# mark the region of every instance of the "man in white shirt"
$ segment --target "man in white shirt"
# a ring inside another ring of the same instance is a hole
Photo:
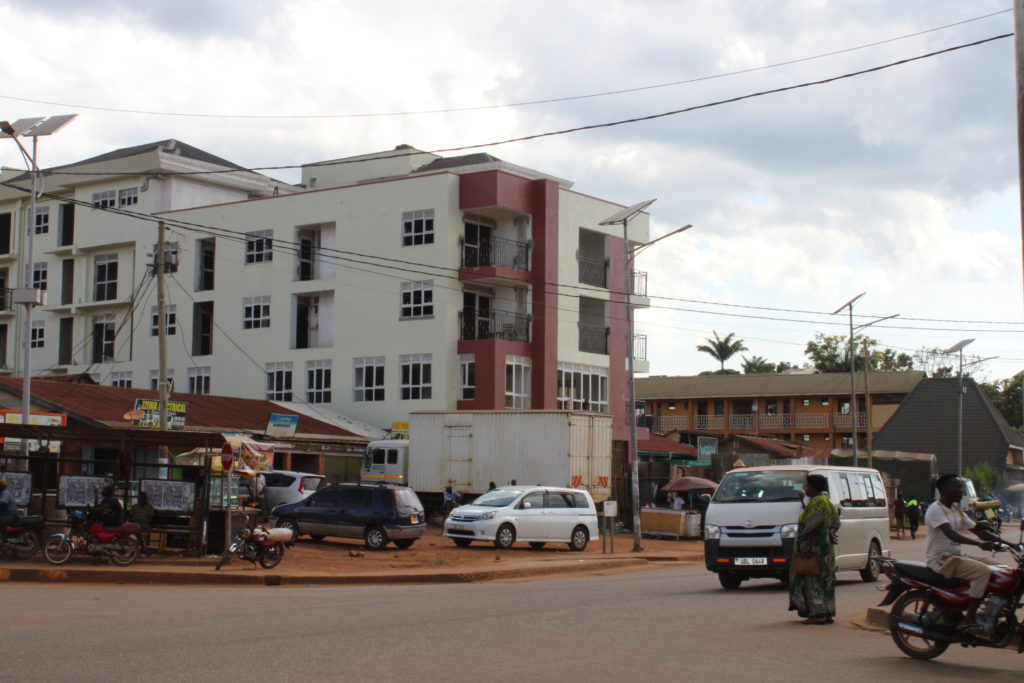
[[[964,556],[960,548],[961,544],[975,545],[985,550],[995,550],[999,548],[1000,537],[983,528],[977,528],[974,522],[960,509],[958,504],[963,495],[963,484],[956,475],[948,474],[939,478],[936,484],[940,499],[929,507],[925,516],[926,538],[926,563],[931,569],[948,578],[958,578],[970,583],[970,599],[963,621],[959,628],[966,629],[974,635],[986,636],[976,624],[976,612],[984,596],[991,574],[991,566],[981,560]],[[979,541],[962,534],[963,530],[969,530],[983,540]]]

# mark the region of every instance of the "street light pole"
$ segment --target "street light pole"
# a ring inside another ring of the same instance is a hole
[[[25,233],[25,262],[21,289],[12,296],[12,302],[25,305],[25,314],[22,335],[23,357],[22,400],[22,425],[28,425],[30,421],[31,399],[31,332],[33,307],[42,303],[42,294],[33,287],[34,234],[36,226],[37,198],[40,191],[41,172],[37,162],[38,137],[52,135],[78,115],[61,115],[50,117],[36,117],[21,119],[14,122],[0,121],[0,138],[12,138],[29,167],[31,183],[29,210]],[[32,137],[32,153],[28,154],[18,137]],[[29,438],[21,438],[21,455],[29,456]]]
[[[855,371],[854,335],[853,320],[853,304],[867,293],[862,292],[835,310],[832,315],[837,314],[845,308],[849,308],[849,344],[850,366],[850,389],[851,399],[850,403],[851,417],[851,432],[852,466],[858,466],[857,426]]]
[[[963,348],[972,343],[975,339],[971,338],[962,340],[943,352],[947,354],[959,352],[958,387],[958,420],[956,469],[958,478],[963,476],[962,467],[963,437],[963,398],[964,394],[963,375]]]

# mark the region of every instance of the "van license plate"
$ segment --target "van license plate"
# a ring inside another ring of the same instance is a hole
[[[735,558],[734,563],[738,566],[758,566],[767,565],[767,558],[763,557],[742,557],[738,558]]]

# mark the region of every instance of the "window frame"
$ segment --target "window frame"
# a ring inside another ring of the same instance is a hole
[[[475,400],[475,395],[476,381],[475,377],[476,371],[476,361],[475,354],[463,354],[459,356],[459,368],[460,376],[459,392],[460,400]]]
[[[246,265],[269,262],[273,261],[273,230],[263,230],[261,231],[254,231],[245,233],[244,257],[243,264]]]
[[[386,365],[384,356],[375,356],[371,357],[353,358],[353,402],[380,402],[386,400]]]
[[[532,405],[532,359],[527,356],[505,355],[505,382],[504,391],[506,408],[521,409],[530,409]]]
[[[271,295],[260,295],[262,296],[243,297],[243,329],[258,329],[269,328],[271,325],[270,308],[271,300]]]
[[[418,246],[435,243],[434,216],[434,208],[402,212],[402,223],[401,246]]]
[[[30,333],[30,348],[34,349],[45,348],[45,321],[41,320],[34,320],[31,322]]]
[[[38,235],[49,233],[50,221],[50,206],[37,206],[35,216],[33,223],[33,234]]]
[[[129,187],[117,191],[117,206],[120,207],[133,206],[138,204],[138,187]]]
[[[432,398],[432,354],[412,354],[400,356],[400,400],[427,400]]]
[[[332,402],[333,363],[331,359],[321,359],[306,361],[307,387],[307,402],[313,404],[323,404]]]
[[[118,269],[118,254],[97,254],[93,260],[93,301],[112,301],[117,299]]]
[[[400,288],[400,320],[430,319],[434,317],[434,283],[430,280],[423,281],[410,281],[402,282]]]
[[[44,261],[34,263],[32,269],[32,288],[41,290],[42,291],[47,291],[48,283],[48,263]]]
[[[117,190],[105,190],[107,191],[95,192],[92,195],[92,209],[98,209],[115,208],[117,205]]]
[[[293,401],[293,362],[281,362],[267,363],[265,367],[266,385],[266,401]]]
[[[209,395],[211,392],[212,370],[212,366],[193,366],[188,368],[187,375],[187,379],[188,385],[187,389],[188,393],[203,395]]]
[[[176,304],[166,304],[165,319],[166,334],[169,336],[176,334]],[[151,336],[159,336],[159,306],[151,306]]]

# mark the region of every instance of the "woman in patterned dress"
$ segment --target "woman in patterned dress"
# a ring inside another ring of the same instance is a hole
[[[794,552],[814,552],[818,558],[819,572],[817,576],[794,575],[790,569],[789,591],[790,595],[790,610],[796,610],[806,624],[832,624],[835,613],[835,553],[834,546],[840,522],[838,513],[828,497],[828,481],[824,475],[808,475],[804,491],[809,500],[800,517]]]

